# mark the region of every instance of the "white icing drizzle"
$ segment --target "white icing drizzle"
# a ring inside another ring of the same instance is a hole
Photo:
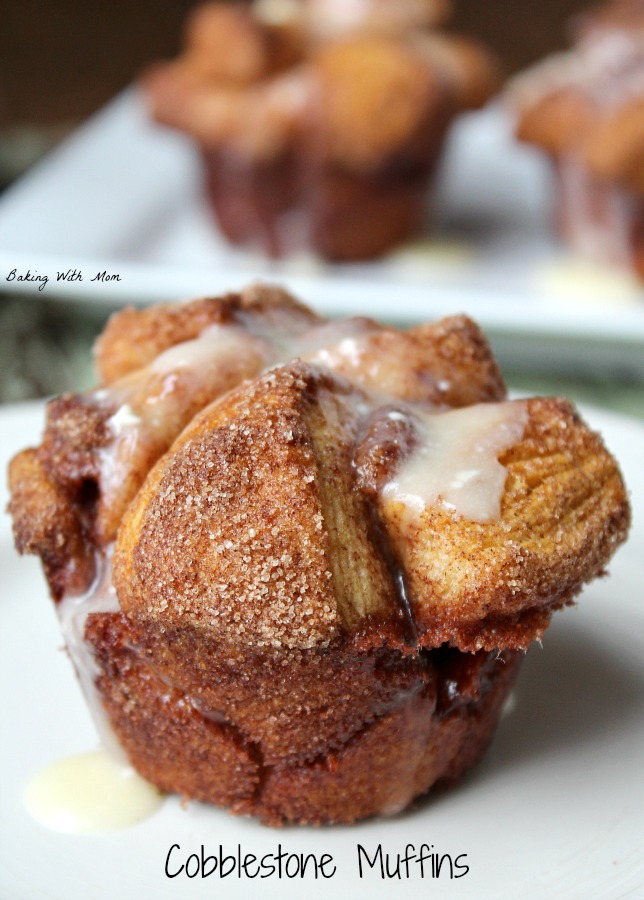
[[[107,426],[113,435],[113,439],[105,448],[101,448],[98,452],[100,490],[103,501],[109,504],[114,496],[122,489],[127,473],[134,459],[137,446],[143,427],[142,419],[134,414],[128,404],[123,404],[107,422]]]
[[[369,320],[355,318],[320,324],[300,334],[288,334],[293,322],[278,314],[272,327],[260,326],[249,317],[240,324],[215,325],[205,328],[197,338],[177,344],[160,354],[146,367],[121,380],[116,385],[94,392],[94,398],[104,405],[121,404],[106,423],[113,440],[98,452],[100,493],[107,504],[121,490],[131,468],[136,465],[136,455],[145,452],[146,443],[176,410],[186,392],[194,393],[203,389],[223,368],[230,367],[237,373],[240,360],[252,358],[257,375],[263,369],[298,357],[305,358],[318,366],[330,361],[335,346],[340,357],[359,357],[359,339],[379,327]],[[87,616],[93,613],[117,612],[120,608],[111,579],[111,546],[98,562],[96,579],[85,594],[66,596],[58,607],[61,629],[89,708],[103,744],[112,758],[123,763],[126,758],[112,730],[100,699],[95,682],[100,673],[91,649],[83,638]]]
[[[215,325],[204,329],[197,338],[177,344],[162,352],[147,366],[128,375],[109,387],[96,392],[93,396],[101,404],[112,406],[118,404],[117,410],[106,423],[113,439],[98,452],[100,494],[104,505],[109,507],[124,489],[130,471],[145,464],[146,454],[160,442],[163,450],[180,428],[180,421],[187,397],[197,396],[215,386],[220,386],[223,392],[246,377],[256,374],[273,359],[274,351],[269,342],[238,325]],[[153,459],[159,454],[152,452]]]
[[[605,305],[608,299],[612,304],[633,305],[639,304],[641,287],[635,276],[628,271],[615,267],[582,260],[576,256],[559,259],[538,268],[535,272],[535,280],[540,291],[548,296],[563,297],[569,302],[579,302],[585,309],[591,304]]]
[[[431,503],[439,502],[474,520],[487,521],[497,516],[506,472],[497,460],[497,455],[522,436],[526,413],[523,404],[510,403],[486,404],[440,413],[428,406],[413,408],[421,441],[383,492],[384,497],[398,499],[418,511]],[[368,319],[355,317],[322,323],[298,334],[290,333],[281,318],[270,327],[249,317],[242,324],[218,325],[207,327],[197,338],[178,344],[163,352],[146,369],[131,377],[139,393],[147,394],[158,377],[164,378],[168,392],[173,390],[180,375],[183,387],[194,390],[204,383],[208,373],[234,363],[240,355],[252,351],[259,357],[264,369],[299,358],[313,365],[329,369],[355,370],[355,375],[349,375],[359,387],[364,341],[372,334],[380,330],[380,326]],[[126,403],[109,421],[116,439],[101,455],[101,485],[103,489],[120,484],[141,430],[141,422]],[[359,416],[391,399],[373,392],[362,402],[356,401]],[[377,377],[379,363],[377,356],[371,363],[371,378]],[[154,403],[165,396],[153,394]]]
[[[125,759],[124,753],[112,730],[109,720],[100,699],[95,682],[100,673],[91,648],[84,639],[86,621],[89,614],[120,612],[120,607],[111,576],[112,546],[105,551],[104,557],[97,557],[97,573],[94,582],[87,592],[83,594],[65,596],[57,608],[61,629],[67,649],[75,669],[87,704],[103,745],[113,758],[123,763]]]
[[[369,16],[372,6],[372,0],[309,0],[312,17],[320,31],[327,33],[336,33],[352,29],[363,23]]]
[[[592,33],[581,45],[579,52],[582,69],[581,86],[586,89],[598,106],[605,109],[613,109],[630,101],[644,92],[644,44],[640,36],[633,35],[621,29],[602,29]]]
[[[230,379],[233,385],[243,378],[258,374],[270,367],[300,358],[312,364],[333,368],[336,360],[351,358],[355,363],[360,357],[360,340],[380,327],[368,319],[349,318],[321,324],[299,334],[289,334],[284,319],[279,316],[273,326],[260,325],[248,315],[242,324],[215,325],[205,328],[197,338],[174,345],[160,354],[146,367],[133,373],[106,389],[95,392],[94,397],[102,404],[119,404],[117,412],[106,422],[114,438],[99,454],[101,494],[108,504],[112,495],[123,485],[137,449],[164,427],[164,423],[177,418],[177,410],[186,395],[194,395],[217,383],[227,371],[241,375]]]
[[[366,318],[353,317],[344,319],[335,320],[320,326],[302,335],[291,348],[286,347],[285,362],[287,358],[299,357],[310,364],[334,370],[339,364],[347,361],[356,367],[360,364],[365,338],[379,330],[380,326]]]
[[[136,427],[140,424],[141,420],[134,412],[128,404],[123,404],[112,417],[108,420],[107,425],[114,436],[117,437],[122,433],[132,427]]]
[[[405,505],[412,516],[420,516],[428,506],[442,506],[472,521],[485,522],[498,518],[507,471],[498,461],[499,454],[515,444],[522,437],[527,419],[527,407],[523,401],[508,401],[499,403],[485,403],[441,413],[425,413],[415,408],[414,413],[418,442],[410,454],[400,464],[393,478],[383,486],[382,495],[385,501],[397,501]]]
[[[249,345],[254,340],[246,330],[236,325],[225,325],[215,324],[205,328],[198,337],[172,346],[159,354],[148,367],[149,376],[175,374],[182,370],[188,369],[197,377],[203,374],[204,368],[226,365],[229,359],[235,360],[240,354],[248,353]],[[268,356],[270,348],[257,348]]]
[[[388,34],[405,32],[429,25],[440,15],[442,4],[437,4],[431,0],[363,0],[306,0],[305,9],[309,26],[322,37],[336,37],[353,32],[375,32]]]
[[[56,831],[75,834],[100,832],[127,827],[152,815],[163,804],[164,797],[158,790],[138,775],[130,766],[121,763],[99,750],[60,759],[37,773],[28,784],[23,796],[25,806],[34,819],[44,826]]]
[[[255,0],[253,7],[253,14],[260,21],[269,25],[284,25],[297,22],[301,15],[302,10],[301,5],[297,0]]]
[[[153,814],[163,802],[163,796],[155,787],[139,776],[130,764],[112,728],[98,691],[96,680],[101,673],[90,646],[84,639],[87,618],[90,614],[119,612],[120,608],[111,577],[113,548],[109,547],[97,563],[97,574],[93,584],[86,593],[66,596],[57,607],[63,636],[101,742],[101,749],[61,759],[37,773],[27,786],[23,799],[27,809],[36,821],[53,830],[71,833],[95,833],[127,827]],[[129,418],[124,411],[120,417],[125,423]]]

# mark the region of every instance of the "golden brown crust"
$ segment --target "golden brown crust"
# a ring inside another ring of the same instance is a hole
[[[234,729],[204,717],[196,710],[181,691],[158,679],[141,658],[130,648],[128,624],[117,614],[92,616],[88,624],[88,636],[93,646],[101,673],[97,681],[97,688],[113,729],[124,749],[140,774],[164,791],[180,793],[198,800],[214,802],[240,813],[245,813],[258,785],[258,766],[252,746],[248,746]]]
[[[500,369],[480,328],[467,315],[445,317],[433,323],[414,327],[404,331],[389,327],[375,327],[356,342],[349,353],[343,352],[342,345],[325,349],[323,362],[332,367],[334,372],[377,397],[398,399],[410,403],[425,403],[437,406],[461,407],[480,402],[502,400],[507,393]]]
[[[585,583],[601,574],[617,546],[625,539],[629,524],[628,499],[618,468],[598,436],[589,431],[567,401],[536,399],[528,401],[529,418],[523,439],[499,458],[508,471],[499,521],[473,523],[438,507],[428,508],[418,520],[410,521],[400,503],[380,501],[381,514],[404,567],[416,626],[424,646],[436,646],[446,641],[466,651],[497,647],[526,648],[546,627],[553,610],[571,601]]]
[[[174,304],[138,309],[127,307],[112,315],[96,342],[94,349],[95,365],[102,385],[108,385],[129,373],[148,365],[159,353],[180,342],[193,339],[208,325],[223,322],[227,316],[227,304],[220,298],[204,298],[180,305]]]
[[[336,754],[311,764],[271,769],[264,783],[259,814],[274,825],[284,819],[301,823],[349,822],[375,815],[390,815],[400,812],[437,783],[454,784],[483,754],[491,738],[503,704],[514,682],[520,658],[508,655],[499,659],[494,674],[486,692],[478,702],[460,707],[445,717],[431,716],[432,700],[425,692],[408,698],[389,714],[379,719]]]
[[[28,449],[15,456],[9,467],[9,484],[11,499],[8,510],[12,518],[16,547],[20,553],[39,555],[54,599],[59,601],[65,592],[80,592],[86,589],[93,579],[95,568],[93,551],[79,519],[78,508],[72,504],[68,495],[47,473],[41,462],[39,451],[35,449]]]
[[[532,105],[523,110],[517,128],[517,135],[520,140],[538,145],[555,157],[568,153],[574,157],[577,165],[585,168],[590,176],[604,183],[619,184],[638,194],[644,194],[644,125],[644,97],[633,100],[608,112],[597,108],[578,88],[563,88],[541,98]]]
[[[161,633],[156,625],[123,618],[123,627],[127,627],[127,645],[167,684],[171,684],[188,696],[196,709],[221,722],[233,723],[245,740],[261,747],[264,761],[269,764],[309,761],[339,749],[373,721],[391,711],[401,698],[423,690],[436,692],[434,671],[419,654],[402,654],[385,646],[362,649],[351,638],[335,641],[331,647],[296,650],[270,648],[246,649],[222,644],[213,636],[195,627],[167,628]],[[92,617],[87,626],[93,644],[103,639],[95,636],[100,619]]]
[[[156,312],[127,310],[113,319],[99,343],[98,356],[103,370],[111,377],[118,373],[120,377],[108,383],[109,391],[98,391],[84,398],[68,396],[51,404],[43,443],[42,460],[57,479],[74,491],[83,483],[96,484],[97,502],[93,525],[94,539],[102,546],[113,541],[125,509],[135,496],[150,468],[201,408],[242,381],[260,373],[267,363],[263,334],[278,330],[287,338],[319,323],[319,318],[280,289],[256,286],[234,295],[203,300],[175,307],[162,307]],[[177,367],[166,370],[159,355],[178,344],[186,344],[188,354],[197,352],[186,343],[200,336],[208,326],[235,326],[234,341],[215,364],[202,363],[193,368],[180,362]],[[136,431],[119,441],[110,418],[122,404],[137,421]],[[138,350],[132,355],[127,339],[137,341]]]
[[[367,539],[368,523],[365,505],[351,487],[352,408],[342,398],[352,390],[299,363],[272,371],[205,410],[152,472],[122,524],[114,556],[114,580],[124,612],[137,618],[198,625],[225,643],[252,647],[301,648],[324,645],[371,616],[386,620],[398,615],[392,588],[383,565]]]
[[[126,508],[137,492],[151,467],[182,429],[204,405],[244,379],[261,372],[264,357],[249,345],[246,355],[239,355],[211,371],[197,383],[188,369],[179,370],[172,382],[172,393],[168,391],[164,374],[137,369],[132,378],[114,384],[115,393],[104,400],[98,393],[87,397],[65,395],[50,404],[41,451],[43,465],[76,502],[78,495],[90,488],[95,500],[91,530],[93,540],[102,548],[113,541]],[[110,418],[119,410],[119,394],[122,390],[131,415],[135,416],[137,424],[130,437],[119,440]]]
[[[322,646],[372,618],[393,622],[402,605],[396,598],[395,576],[381,565],[382,548],[374,534],[364,498],[352,490],[351,449],[358,427],[346,388],[299,364],[275,371],[214,406],[198,417],[152,474],[124,522],[115,554],[114,577],[124,611],[139,618],[188,621],[233,644],[301,647]],[[585,582],[599,575],[628,530],[628,502],[619,471],[600,441],[563,401],[533,400],[528,402],[528,423],[523,439],[501,459],[508,473],[499,521],[473,523],[436,505],[415,518],[401,502],[378,498],[379,515],[404,574],[414,627],[422,646],[436,647],[447,641],[464,650],[527,646],[544,631],[551,610],[570,602]],[[375,457],[358,459],[358,471],[367,486],[381,477],[368,471]],[[306,590],[305,619],[299,599]],[[299,581],[306,570],[306,587]],[[232,542],[230,524],[236,523]]]
[[[141,617],[196,617],[233,641],[236,616],[243,625],[242,643],[268,639],[272,626],[266,619],[274,603],[277,617],[282,606],[298,610],[299,570],[306,569],[310,603],[318,600],[336,622],[325,638],[323,626],[315,638],[313,610],[303,624],[297,616],[288,619],[295,632],[305,624],[304,645],[292,635],[272,634],[271,640],[291,646],[308,646],[309,641],[332,639],[340,625],[346,629],[371,616],[382,622],[400,615],[395,589],[379,558],[381,548],[372,545],[370,516],[363,499],[353,489],[352,450],[357,431],[354,393],[337,380],[299,364],[274,371],[203,411],[151,474],[124,521],[115,554],[114,575],[124,609]],[[505,395],[499,370],[479,329],[463,316],[404,333],[380,330],[360,341],[360,353],[336,361],[337,371],[358,383],[406,400],[463,405]],[[226,551],[232,521],[250,536],[244,538],[248,580],[237,570],[238,542]],[[204,597],[203,584],[221,584],[220,592],[211,596],[212,608],[192,607],[190,597]],[[265,558],[275,561],[276,571],[264,579]],[[277,576],[283,596],[267,591]],[[156,599],[148,585],[162,585]],[[277,565],[285,553],[292,563]],[[224,584],[236,585],[230,598]],[[204,526],[204,502],[207,506],[207,530]]]
[[[318,51],[311,60],[316,93],[305,123],[311,130],[311,153],[328,163],[361,172],[372,171],[383,165],[417,162],[434,156],[445,129],[455,110],[480,106],[492,95],[497,83],[496,67],[490,55],[476,43],[457,37],[428,34],[415,35],[408,43],[389,37],[361,37],[332,43]]]
[[[280,51],[279,31],[255,21],[249,11],[233,10],[214,3],[194,13],[184,54],[173,62],[151,66],[141,79],[154,119],[188,133],[209,151],[225,145],[252,158],[265,159],[303,143],[305,152],[318,162],[347,166],[349,170],[371,171],[400,157],[420,160],[439,144],[448,120],[457,110],[481,106],[499,85],[496,64],[488,51],[472,40],[420,31],[407,34],[361,32],[309,47],[305,60],[300,50]],[[237,45],[246,43],[245,52],[238,52]],[[257,134],[259,121],[264,137]]]
[[[436,404],[444,404],[451,407],[459,407],[481,402],[503,400],[506,395],[506,388],[501,371],[488,342],[479,326],[465,315],[445,317],[433,323],[417,326],[406,332],[409,337],[423,347],[426,355],[425,371],[429,368],[438,388],[437,395],[427,399]],[[403,394],[405,400],[425,399],[414,395]]]
[[[279,159],[290,150],[299,133],[298,118],[307,94],[307,72],[295,69],[242,89],[239,85],[205,83],[199,71],[192,64],[180,61],[151,67],[142,80],[152,117],[158,122],[188,133],[203,150],[209,152],[226,149],[246,160],[252,160],[259,164]]]
[[[54,479],[74,495],[83,488],[83,483],[97,480],[99,464],[98,453],[110,442],[110,434],[107,422],[111,413],[116,410],[116,403],[101,406],[90,396],[64,394],[48,403],[46,424],[40,454],[43,465]]]
[[[93,552],[86,543],[103,547],[113,541],[124,512],[152,466],[196,412],[214,398],[246,377],[259,373],[265,362],[250,343],[245,353],[222,363],[196,386],[185,369],[174,381],[174,391],[163,400],[168,391],[162,371],[157,377],[146,368],[165,350],[198,337],[207,326],[237,322],[246,329],[275,329],[288,336],[320,324],[320,318],[281,289],[257,285],[236,294],[143,310],[127,309],[113,317],[97,345],[98,365],[109,392],[96,391],[84,396],[65,394],[48,404],[47,422],[41,445],[36,454],[38,467],[16,466],[12,486],[12,514],[18,527],[17,539],[24,552],[34,552],[50,560],[45,566],[52,593],[58,598],[68,590],[77,590],[76,568],[87,573],[85,558]],[[131,412],[140,418],[136,440],[128,439],[118,446],[109,420],[121,403],[128,403]],[[51,539],[34,540],[31,522],[61,523],[62,535],[56,539],[67,547],[68,555],[55,565],[51,561],[54,548]],[[84,538],[72,539],[71,520],[82,523]]]

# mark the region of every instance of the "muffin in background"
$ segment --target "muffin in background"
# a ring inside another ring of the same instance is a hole
[[[428,27],[446,13],[443,2],[408,2],[397,7],[394,15],[378,0],[362,6],[363,16],[346,17],[347,8],[326,0],[291,6],[261,3],[240,8],[216,2],[198,8],[187,23],[183,53],[177,60],[154,67],[143,76],[143,85],[153,119],[188,134],[198,144],[204,160],[206,189],[221,231],[233,243],[258,247],[276,258],[306,248],[332,260],[356,260],[377,257],[414,234],[424,222],[428,189],[448,126],[458,112],[484,104],[497,85],[496,66],[487,51],[471,40],[439,34]]]
[[[579,17],[573,25],[574,45],[570,51],[552,56],[519,77],[511,91],[511,100],[518,111],[517,134],[519,139],[543,149],[552,160],[556,175],[556,221],[559,232],[573,250],[597,262],[615,264],[631,268],[640,278],[644,277],[644,3],[639,0],[616,0]]]

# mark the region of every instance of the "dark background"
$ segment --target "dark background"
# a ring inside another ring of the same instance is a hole
[[[86,0],[0,0],[0,129],[15,125],[36,124],[47,126],[77,122],[100,106],[134,78],[147,61],[173,55],[177,50],[182,22],[192,3],[188,0],[112,0],[108,3],[93,3]],[[453,28],[480,37],[498,52],[508,73],[565,44],[566,20],[575,12],[589,4],[578,0],[454,0]]]

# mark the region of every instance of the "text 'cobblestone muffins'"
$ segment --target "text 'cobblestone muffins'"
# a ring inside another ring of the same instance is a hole
[[[525,649],[545,631],[553,611],[570,603],[584,583],[601,573],[628,530],[629,506],[617,464],[567,401],[554,399],[507,400],[501,374],[478,327],[462,315],[402,332],[360,317],[326,322],[279,289],[255,287],[238,294],[116,314],[96,346],[102,386],[88,395],[64,395],[50,403],[42,444],[19,454],[10,464],[11,506],[18,549],[40,555],[76,669],[107,741],[116,738],[137,770],[158,787],[276,824],[343,822],[399,812],[436,783],[452,784],[481,756],[491,736]]]
[[[414,234],[424,221],[429,183],[449,124],[460,111],[483,105],[497,85],[496,67],[488,52],[472,41],[430,29],[445,12],[444,0],[410,0],[395,5],[378,0],[357,4],[314,0],[287,6],[293,15],[275,20],[275,3],[258,2],[244,6],[216,1],[199,7],[188,18],[183,53],[174,61],[152,67],[141,80],[153,119],[187,134],[201,151],[206,170],[206,190],[222,233],[233,243],[254,246],[275,257],[307,248],[332,261],[375,258]]]
[[[640,279],[644,278],[644,4],[640,0],[615,0],[596,7],[576,20],[574,32],[576,41],[570,51],[553,55],[519,78],[509,93],[517,112],[517,133],[520,139],[541,148],[553,161],[556,178],[556,223],[562,236],[573,249],[592,260],[630,268]]]

